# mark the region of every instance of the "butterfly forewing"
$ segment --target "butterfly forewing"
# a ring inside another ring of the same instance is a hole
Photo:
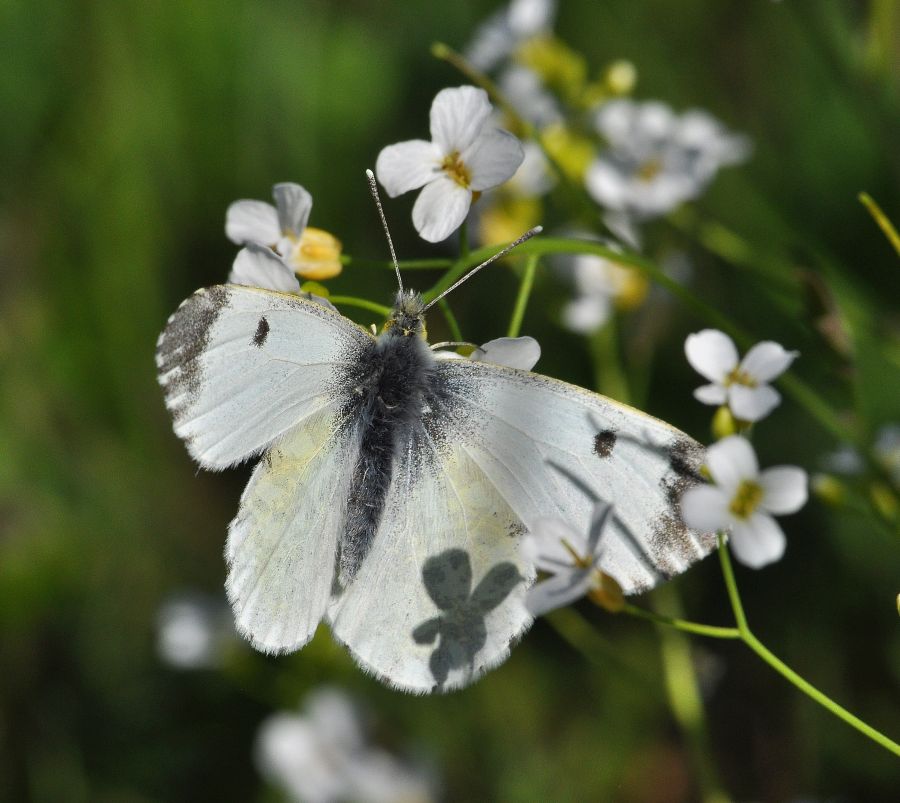
[[[156,358],[160,381],[178,435],[184,439],[192,456],[206,468],[222,469],[258,453],[282,434],[335,399],[342,389],[334,387],[334,378],[339,368],[358,361],[374,338],[333,310],[291,294],[231,285],[198,290],[175,311],[158,341]]]
[[[693,532],[682,524],[677,502],[685,488],[700,481],[698,472],[704,450],[696,442],[664,422],[580,388],[536,374],[481,362],[449,360],[440,362],[438,372],[457,408],[451,422],[458,442],[526,527],[540,517],[558,516],[587,531],[594,500],[601,499],[615,506],[615,514],[603,537],[604,569],[618,580],[627,594],[644,590],[680,572],[715,547],[714,535]],[[583,483],[581,488],[548,464],[549,460]]]

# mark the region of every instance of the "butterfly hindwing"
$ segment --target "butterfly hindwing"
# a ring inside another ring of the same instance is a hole
[[[302,420],[314,414],[336,396],[333,381],[338,368],[354,363],[373,341],[372,336],[336,312],[296,295],[228,284],[200,290],[186,300],[172,316],[158,341],[156,357],[160,382],[165,392],[166,404],[174,418],[176,433],[185,440],[192,456],[205,468],[222,469],[253,456]]]
[[[626,594],[644,590],[682,571],[715,547],[714,535],[693,532],[682,524],[678,502],[683,491],[698,481],[703,452],[699,444],[664,422],[581,388],[536,374],[477,361],[441,360],[438,368],[456,411],[451,421],[456,440],[494,485],[496,492],[527,527],[540,517],[557,516],[586,529],[593,502],[591,494],[615,506],[615,514],[604,535],[604,570],[618,579]],[[581,481],[583,488],[573,483],[569,477]],[[555,470],[548,460],[563,470]]]
[[[521,600],[535,573],[518,555],[519,519],[460,445],[449,438],[435,439],[447,424],[434,417],[400,440],[395,451],[395,464],[382,518],[369,552],[352,582],[333,600],[328,614],[335,637],[346,645],[363,668],[394,686],[417,694],[465,686],[508,656],[511,645],[531,622]]]
[[[241,500],[238,516],[230,524],[226,555],[229,571],[226,588],[233,606],[237,628],[259,649],[268,652],[288,652],[301,648],[313,635],[331,596],[338,543],[343,523],[345,499],[350,490],[352,446],[349,429],[343,426],[335,404],[314,414],[268,450],[255,469]]]

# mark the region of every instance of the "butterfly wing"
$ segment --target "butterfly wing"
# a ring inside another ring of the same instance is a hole
[[[489,481],[495,493],[526,527],[540,517],[557,516],[587,530],[593,503],[597,497],[614,505],[616,513],[603,535],[603,569],[616,578],[627,594],[644,590],[680,572],[715,548],[715,535],[692,532],[682,522],[678,502],[684,490],[700,481],[699,470],[703,460],[703,448],[679,430],[639,411],[573,385],[525,371],[475,361],[441,360],[437,370],[446,389],[446,413],[460,447]],[[548,466],[549,460],[563,471]]]
[[[369,552],[351,583],[336,596],[327,612],[335,637],[346,645],[363,668],[395,687],[419,694],[465,686],[507,657],[512,644],[531,623],[522,601],[535,573],[522,560],[516,547],[521,529],[518,517],[466,451],[448,435],[452,433],[436,409],[416,427],[399,439],[384,511]]]
[[[352,475],[353,449],[351,431],[341,410],[347,391],[340,385],[347,366],[357,365],[374,338],[332,310],[293,295],[240,286],[219,286],[199,291],[185,301],[171,318],[158,343],[157,362],[167,405],[174,415],[176,433],[186,440],[191,455],[206,468],[221,469],[269,448],[255,468],[229,532],[226,556],[229,568],[227,588],[239,630],[259,649],[276,653],[300,648],[312,636],[330,597],[342,517]]]
[[[291,294],[229,284],[198,290],[171,316],[157,343],[156,363],[167,406],[173,416],[177,435],[184,439],[191,455],[205,468],[222,469],[251,457],[334,398],[333,381],[337,370],[358,361],[374,338],[333,310]]]

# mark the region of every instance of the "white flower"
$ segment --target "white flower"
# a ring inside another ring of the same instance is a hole
[[[217,668],[221,663],[230,644],[237,643],[230,611],[224,600],[220,600],[197,593],[176,595],[164,602],[157,615],[157,653],[163,662],[177,669],[191,670]]]
[[[262,723],[257,737],[256,758],[259,769],[270,782],[284,790],[290,799],[307,803],[334,803],[350,800],[372,803],[392,803],[396,801],[426,801],[432,798],[424,778],[384,751],[368,745],[358,713],[351,700],[337,689],[321,688],[307,696],[304,714],[282,712],[272,715]]]
[[[586,594],[591,594],[592,599],[612,610],[622,609],[622,592],[615,580],[601,571],[600,562],[602,557],[601,540],[602,531],[613,512],[612,506],[599,501],[594,507],[587,536],[577,531],[564,521],[553,518],[538,519],[522,540],[522,553],[540,570],[552,576],[533,586],[527,593],[525,601],[526,608],[535,617],[573,602]]]
[[[296,294],[332,309],[336,309],[326,298],[306,292],[302,292],[300,284],[296,276],[274,252],[267,248],[254,244],[250,244],[241,250],[236,257],[227,281],[231,283]]]
[[[490,71],[502,60],[509,56],[523,40],[548,32],[555,14],[556,4],[555,0],[512,0],[507,7],[495,13],[477,28],[471,42],[464,52],[466,60],[481,71]]]
[[[533,69],[520,65],[515,65],[503,70],[498,79],[498,83],[505,98],[521,118],[540,128],[564,122],[564,116],[556,97],[546,89],[542,79]]]
[[[785,549],[785,535],[772,516],[794,513],[806,503],[808,479],[805,471],[795,466],[778,466],[760,472],[755,452],[748,440],[736,435],[725,438],[708,448],[706,465],[714,484],[692,487],[681,498],[681,509],[686,525],[702,532],[730,530],[729,542],[737,559],[747,566],[758,568],[780,559]]]
[[[430,109],[430,126],[432,141],[412,140],[385,147],[379,154],[376,165],[378,179],[392,197],[423,187],[413,207],[413,223],[422,238],[430,242],[441,242],[462,224],[467,215],[475,193],[495,187],[509,179],[523,161],[523,147],[513,135],[487,124],[492,110],[486,91],[470,86],[440,90]]]
[[[683,202],[699,196],[721,167],[745,161],[751,147],[745,137],[728,132],[719,122],[703,111],[691,110],[679,116],[660,102],[637,103],[626,98],[606,102],[597,112],[596,127],[610,146],[589,167],[585,180],[588,191],[594,199],[608,209],[628,213],[642,220],[667,213]]]
[[[242,200],[231,203],[226,214],[226,236],[238,245],[255,244],[269,247],[278,253],[291,271],[308,279],[317,280],[332,278],[341,272],[340,254],[341,244],[334,236],[323,230],[307,226],[313,198],[303,186],[292,183],[279,183],[272,188],[276,206],[261,201]]]
[[[694,391],[695,398],[704,404],[715,405],[728,404],[736,419],[748,422],[756,422],[766,417],[781,401],[780,394],[767,383],[782,374],[800,353],[795,351],[788,351],[775,342],[765,341],[755,344],[740,362],[736,347],[730,337],[718,330],[707,329],[688,336],[685,342],[686,357],[693,368],[712,383],[698,388]]]

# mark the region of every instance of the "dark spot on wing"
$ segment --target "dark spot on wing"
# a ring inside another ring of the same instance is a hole
[[[612,430],[602,430],[594,437],[594,453],[601,458],[606,458],[610,457],[617,440],[617,434]]]
[[[681,438],[667,449],[670,469],[660,481],[670,509],[661,514],[653,524],[650,540],[650,549],[659,570],[669,576],[679,573],[709,552],[716,545],[715,533],[698,533],[687,527],[682,518],[681,499],[688,489],[704,481],[700,472],[706,452],[701,445],[687,438]]]
[[[515,565],[509,562],[501,562],[491,567],[476,587],[472,590],[472,569],[468,553],[460,549],[450,549],[428,559],[423,568],[423,582],[428,595],[442,613],[419,624],[410,634],[417,644],[435,644],[429,660],[429,668],[435,680],[434,690],[441,691],[452,669],[464,669],[474,673],[476,656],[487,642],[486,615],[502,603],[517,584],[523,580]]]
[[[170,318],[157,344],[156,359],[160,381],[163,386],[168,404],[177,422],[199,391],[202,381],[201,356],[208,346],[211,329],[228,303],[228,289],[222,286],[199,290],[186,300]]]
[[[259,321],[257,328],[252,341],[254,346],[262,347],[270,331],[270,326],[265,316],[262,316]]]

